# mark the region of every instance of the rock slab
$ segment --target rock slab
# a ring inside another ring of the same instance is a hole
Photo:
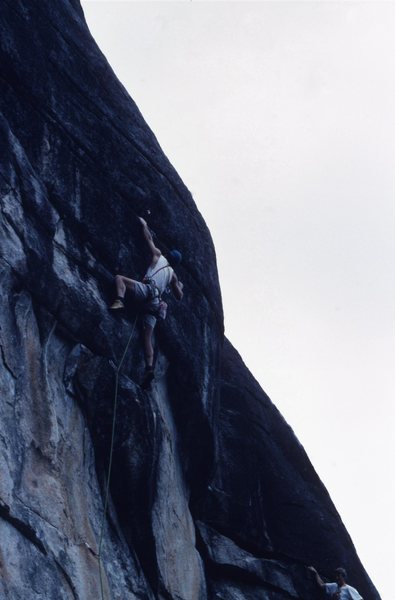
[[[0,16],[0,208],[0,277],[1,281],[0,342],[0,597],[11,600],[60,599],[138,599],[313,600],[318,595],[305,567],[314,563],[326,576],[340,563],[348,568],[352,582],[367,600],[379,598],[333,505],[297,438],[224,337],[222,306],[213,244],[208,230],[188,190],[170,164],[136,106],[117,79],[90,34],[78,0],[3,0]],[[177,246],[186,257],[178,272],[187,290],[182,304],[169,299],[169,317],[156,331],[156,380],[150,393],[139,386],[144,368],[136,307],[130,302],[124,315],[116,318],[106,309],[113,296],[113,277],[117,272],[136,277],[143,273],[149,259],[137,215],[147,215],[163,253]],[[103,517],[109,456],[113,432],[114,447],[107,514]],[[117,368],[130,341],[115,395]],[[113,431],[114,401],[118,404]]]

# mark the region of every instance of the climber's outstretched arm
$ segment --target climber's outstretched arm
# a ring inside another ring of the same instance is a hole
[[[320,588],[323,588],[325,584],[324,583],[316,569],[312,566],[309,566],[308,569],[314,576],[317,584]]]
[[[146,222],[142,217],[138,217],[143,227],[143,234],[147,242],[152,253],[153,257],[158,257],[162,254],[160,250],[156,247],[152,237],[152,235],[148,227]]]

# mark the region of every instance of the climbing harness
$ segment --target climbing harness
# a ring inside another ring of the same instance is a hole
[[[149,298],[154,300],[158,297],[160,301],[162,293],[167,292],[168,288],[163,292],[161,293],[154,279],[154,276],[161,271],[167,268],[173,269],[172,268],[168,263],[165,266],[161,267],[153,273],[148,277],[145,276],[143,279],[143,283],[145,283],[150,288],[151,298]]]
[[[112,430],[110,447],[108,471],[105,494],[105,499],[103,515],[100,533],[98,557],[99,565],[101,600],[105,600],[104,597],[102,571],[102,565],[101,554],[104,530],[104,527],[108,504],[110,481],[112,465],[113,454],[115,434],[116,417],[117,409],[118,393],[119,375],[129,347],[134,333],[138,317],[138,315],[136,315],[129,338],[120,361],[115,372],[115,386],[113,408]]]
[[[145,313],[155,317],[163,320],[166,318],[168,305],[162,298],[162,293],[166,293],[169,291],[169,287],[161,293],[155,282],[154,277],[155,275],[164,269],[168,268],[172,269],[168,262],[166,265],[158,269],[148,277],[144,277],[143,282],[149,287],[150,291],[150,297],[147,303],[147,307],[144,311]]]
[[[153,306],[150,306],[149,309],[144,311],[145,313],[155,317],[155,318],[163,320],[166,319],[167,313],[168,305],[164,300],[160,299],[158,304]]]

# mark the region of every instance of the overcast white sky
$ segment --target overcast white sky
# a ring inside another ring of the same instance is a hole
[[[83,6],[91,31],[116,73],[138,105],[165,152],[192,193],[210,229],[216,246],[225,314],[226,333],[251,370],[297,434],[336,505],[364,564],[384,600],[392,600],[395,532],[395,493],[393,459],[395,452],[394,370],[395,330],[395,202],[395,3],[389,2],[238,2],[86,0]]]

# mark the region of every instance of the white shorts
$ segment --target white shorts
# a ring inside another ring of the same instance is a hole
[[[151,296],[151,288],[147,284],[140,282],[135,282],[135,285],[133,293],[137,301],[142,303],[148,301]],[[153,315],[148,313],[144,313],[142,317],[143,323],[154,328],[158,319]],[[153,311],[159,303],[159,299],[155,299],[150,303],[147,302],[147,311],[149,311],[151,304]]]

